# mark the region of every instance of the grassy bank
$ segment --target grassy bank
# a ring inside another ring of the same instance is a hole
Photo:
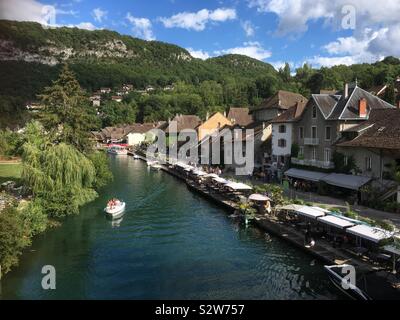
[[[0,184],[6,181],[13,180],[19,180],[21,176],[22,168],[22,167],[21,163],[17,163],[3,164],[0,163]]]

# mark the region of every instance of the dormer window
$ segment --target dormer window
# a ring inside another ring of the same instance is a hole
[[[317,118],[317,108],[314,104],[312,110],[312,118],[315,119]]]

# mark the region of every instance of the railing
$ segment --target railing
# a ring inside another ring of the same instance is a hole
[[[319,145],[319,139],[317,138],[304,138],[304,144],[307,145]]]
[[[310,166],[327,169],[333,169],[334,167],[334,163],[332,162],[321,161],[308,159],[305,159],[291,158],[291,162],[294,164],[306,166]]]

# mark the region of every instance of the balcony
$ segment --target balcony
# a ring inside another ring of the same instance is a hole
[[[291,163],[293,164],[305,166],[309,166],[321,168],[326,169],[334,169],[334,163],[332,162],[319,161],[317,160],[305,159],[291,158]]]
[[[304,138],[304,145],[308,145],[315,146],[319,145],[319,139],[317,138]]]

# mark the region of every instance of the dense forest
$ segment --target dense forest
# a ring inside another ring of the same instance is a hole
[[[373,64],[342,65],[333,67],[316,69],[307,64],[292,71],[288,65],[277,71],[269,64],[245,56],[235,55],[227,55],[206,60],[195,59],[184,49],[177,46],[156,41],[145,41],[106,30],[87,31],[75,28],[43,28],[39,23],[6,21],[1,20],[0,27],[0,126],[13,126],[25,122],[28,118],[25,108],[26,101],[35,101],[39,93],[56,79],[64,63],[68,63],[69,67],[75,74],[80,84],[88,94],[102,87],[117,88],[125,83],[133,84],[136,89],[141,89],[149,85],[159,89],[169,84],[175,84],[175,90],[171,92],[156,90],[148,96],[133,94],[125,98],[124,102],[134,108],[137,121],[164,120],[176,113],[196,113],[203,117],[208,112],[226,109],[231,106],[256,106],[265,98],[270,96],[280,89],[298,92],[306,96],[324,89],[341,89],[345,82],[351,82],[357,79],[360,86],[367,89],[377,85],[390,84],[400,75],[400,59],[389,57]],[[385,99],[394,103],[394,91],[391,87]],[[108,105],[103,109],[111,109]]]

